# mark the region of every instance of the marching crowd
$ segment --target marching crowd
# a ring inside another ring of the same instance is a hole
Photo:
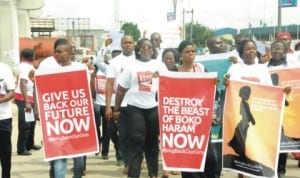
[[[95,122],[100,150],[96,155],[100,155],[102,159],[108,160],[110,140],[113,142],[117,166],[124,166],[123,173],[132,178],[140,177],[141,167],[147,164],[148,176],[152,178],[159,177],[166,178],[173,174],[186,178],[216,178],[221,177],[222,165],[222,143],[209,143],[206,159],[204,172],[191,172],[163,171],[162,175],[158,174],[159,166],[158,161],[160,152],[159,147],[159,125],[157,95],[159,71],[196,72],[200,73],[207,72],[203,64],[195,63],[197,47],[191,41],[185,40],[180,42],[178,48],[170,48],[162,49],[160,45],[162,41],[160,34],[155,32],[150,35],[150,39],[141,39],[136,42],[131,35],[125,35],[121,38],[119,47],[115,48],[110,47],[111,40],[106,43],[105,48],[111,51],[110,56],[103,52],[97,55],[97,60],[91,61],[89,57],[85,57],[81,63],[74,62],[74,45],[67,39],[57,39],[54,45],[53,52],[44,50],[43,44],[36,44],[34,49],[25,49],[20,52],[21,61],[18,67],[17,77],[15,77],[11,68],[4,63],[0,63],[0,154],[2,170],[2,178],[10,178],[11,172],[12,145],[11,141],[12,123],[12,104],[16,104],[18,109],[18,129],[17,152],[18,156],[31,156],[31,150],[38,150],[42,147],[34,143],[34,133],[36,121],[39,120],[38,109],[35,101],[34,80],[34,71],[71,66],[80,66],[88,71],[94,107]],[[208,54],[226,53],[232,64],[227,73],[225,81],[230,79],[243,80],[248,77],[256,78],[259,84],[274,85],[268,71],[275,68],[297,67],[300,63],[299,53],[295,51],[300,50],[300,41],[292,48],[291,42],[293,37],[287,32],[280,32],[265,53],[258,53],[256,42],[241,35],[236,35],[234,48],[229,48],[221,38],[216,36],[209,37],[206,44],[209,50]],[[64,178],[66,174],[66,158],[50,161],[49,176],[55,178]],[[80,178],[84,175],[86,167],[86,156],[73,157],[74,165],[74,178]],[[286,171],[287,153],[280,153],[277,173],[280,178],[284,177]],[[217,98],[222,111],[226,92],[220,91]],[[28,113],[33,113],[32,117],[28,117]],[[222,124],[222,120],[214,124]],[[239,173],[238,177],[245,177]]]

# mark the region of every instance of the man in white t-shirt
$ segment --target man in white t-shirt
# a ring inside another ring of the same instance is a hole
[[[0,77],[0,123],[0,146],[1,144],[0,152],[0,156],[2,171],[2,177],[8,178],[12,177],[10,175],[11,169],[12,147],[11,139],[12,131],[12,105],[11,100],[14,97],[15,81],[12,70],[9,66],[3,63],[0,63],[0,72],[1,70]]]
[[[107,78],[106,85],[106,94],[105,92],[106,100],[106,107],[105,116],[108,120],[112,118],[112,106],[114,106],[115,96],[115,92],[117,88],[121,74],[123,71],[131,65],[134,60],[135,62],[134,50],[135,42],[133,37],[129,35],[125,35],[121,40],[122,53],[111,60],[110,64],[107,71],[106,78]],[[125,166],[123,172],[127,174],[128,168],[128,160],[129,154],[128,156],[127,135],[127,126],[125,113],[125,109],[127,105],[126,103],[126,99],[125,98],[123,104],[122,102],[121,117],[122,117],[121,121],[118,125],[120,148],[120,149]]]
[[[150,39],[152,43],[153,44],[155,49],[156,59],[162,61],[162,57],[163,49],[162,50],[161,45],[162,41],[160,33],[156,32],[154,32],[150,35]]]
[[[67,66],[75,65],[77,66],[81,65],[83,69],[84,68],[83,64],[72,62],[72,59],[74,56],[72,48],[72,44],[66,39],[62,38],[58,38],[60,39],[57,39],[54,45],[54,49],[55,57],[49,57],[43,60],[39,65],[38,70],[37,68],[37,73],[40,71],[55,69]],[[66,158],[60,158],[62,159],[57,159],[50,162],[50,177],[52,176],[56,178],[64,178],[66,174],[67,160]],[[81,157],[75,157],[73,158],[74,162],[74,174],[73,178],[80,178],[83,176],[84,172],[84,156],[79,156]]]
[[[32,66],[34,50],[27,48],[21,51],[21,62],[18,68],[18,81],[17,86],[15,90],[15,102],[18,108],[18,129],[17,152],[18,155],[31,155],[31,152],[28,152],[32,149],[37,150],[41,149],[41,146],[34,144],[35,121],[32,116],[32,120],[26,119],[25,113],[29,113],[33,112],[33,106],[34,102],[33,95],[33,91],[34,83],[29,79],[28,75],[31,70],[33,70],[33,64]]]

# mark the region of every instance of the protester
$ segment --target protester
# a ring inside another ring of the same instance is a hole
[[[173,48],[168,48],[164,50],[162,54],[162,60],[165,64],[168,69],[168,70],[172,70],[173,68],[177,68],[178,63],[179,65],[180,56],[177,50]]]
[[[196,50],[195,46],[192,42],[188,41],[183,41],[179,44],[178,49],[178,51],[181,57],[181,65],[179,65],[175,71],[182,72],[197,72],[201,73],[205,72],[204,66],[201,64],[196,64],[194,63],[196,55]],[[206,155],[205,168],[204,172],[190,172],[182,171],[181,174],[182,178],[200,178],[213,177],[215,178],[216,174],[215,159],[212,149],[210,141],[209,141]]]
[[[17,86],[15,90],[15,102],[18,108],[18,128],[17,151],[17,155],[31,155],[30,149],[38,150],[42,147],[34,144],[35,123],[33,112],[33,103],[34,105],[33,91],[34,83],[30,80],[28,75],[31,70],[33,70],[33,64],[32,66],[34,51],[35,50],[27,48],[21,51],[21,62],[18,68],[18,81]],[[32,118],[26,118],[25,113],[32,114]]]
[[[154,48],[150,40],[146,39],[142,39],[137,42],[135,50],[136,59],[129,68],[125,69],[121,77],[116,94],[115,106],[113,116],[116,120],[120,120],[120,107],[125,95],[127,96],[127,117],[128,131],[128,148],[130,153],[128,177],[140,177],[141,165],[143,158],[143,154],[145,154],[149,177],[153,178],[158,176],[158,158],[159,154],[158,145],[159,123],[158,116],[158,110],[156,98],[156,94],[158,86],[158,79],[154,77],[157,71],[167,71],[166,66],[161,61],[153,60]]]
[[[242,62],[242,60],[239,56],[238,52],[240,47],[241,42],[247,39],[246,38],[245,36],[241,34],[238,34],[234,36],[234,47],[236,47],[232,50],[230,52],[231,56],[230,54],[230,59],[233,63]]]
[[[97,121],[98,123],[102,121],[102,133],[103,133],[101,141],[102,141],[102,148],[101,152],[102,158],[103,160],[109,159],[109,151],[110,139],[113,142],[116,154],[117,166],[119,166],[123,165],[123,162],[120,150],[120,146],[119,141],[117,127],[116,123],[112,120],[105,117],[106,105],[105,96],[106,74],[104,73],[100,70],[98,70],[96,74],[96,89],[95,106]],[[112,49],[112,54],[114,54],[113,58],[117,56],[114,55],[118,54],[118,50],[121,54],[121,52],[119,49],[115,50],[116,49]],[[98,126],[101,124],[97,124]]]
[[[293,61],[288,61],[287,58],[287,50],[286,43],[285,43],[282,41],[274,41],[271,45],[271,51],[272,57],[268,64],[268,66],[271,71],[275,69],[279,69],[295,67],[297,65],[290,62],[292,62]],[[282,178],[285,176],[286,172],[286,167],[288,154],[286,153],[280,153],[279,156],[277,172],[278,172],[278,178]],[[284,131],[282,128],[282,139],[284,136]],[[273,82],[274,85],[278,85],[278,82],[276,83]],[[284,118],[287,119],[289,118]]]
[[[122,37],[121,42],[122,54],[119,55],[112,60],[111,60],[106,76],[106,83],[105,100],[106,104],[105,113],[105,119],[112,119],[112,108],[115,104],[115,92],[121,76],[122,72],[126,69],[131,66],[131,65],[135,60],[134,51],[134,47],[135,43],[134,38],[130,35],[126,35]],[[121,120],[117,123],[119,134],[119,141],[122,158],[124,162],[124,169],[122,173],[127,174],[128,170],[129,158],[128,144],[127,137],[127,122],[126,109],[127,103],[125,98],[121,106]]]
[[[239,50],[239,55],[243,62],[234,64],[228,69],[227,77],[225,79],[225,83],[227,83],[228,78],[236,80],[249,81],[266,85],[272,85],[272,82],[268,68],[265,65],[256,63],[255,61],[257,57],[257,48],[255,42],[252,40],[245,40],[241,42]],[[238,178],[244,178],[243,174],[238,174]]]
[[[224,88],[222,91],[221,89],[216,91],[215,101],[214,106],[214,112],[213,123],[212,128],[215,127],[219,126],[221,128],[222,124],[223,112],[225,96],[225,92]],[[207,39],[207,46],[209,50],[209,55],[220,54],[222,53],[228,55],[232,54],[228,52],[228,48],[225,43],[224,40],[219,37],[215,36],[212,36]],[[216,163],[215,162],[216,170],[216,176],[221,176],[222,168],[222,142],[214,142],[213,144],[212,142],[212,147]],[[219,130],[220,135],[221,135],[222,129]],[[238,39],[242,38],[241,35]],[[216,71],[212,71],[210,72],[214,72]]]
[[[172,71],[177,69],[177,65],[179,64],[180,56],[177,50],[173,48],[168,48],[164,50],[162,54],[162,60],[165,64],[168,69],[168,70]],[[164,170],[162,176],[162,178],[168,178],[169,176],[169,171]],[[176,171],[171,171],[170,173],[173,175],[179,175],[180,173]]]
[[[163,48],[162,50],[161,45],[162,41],[160,33],[156,32],[152,32],[154,33],[151,33],[150,37],[150,41],[153,43],[155,51],[154,49],[154,51],[155,57],[156,55],[155,59],[160,59],[158,60],[162,59]]]
[[[81,66],[84,68],[82,64],[78,63],[74,63],[73,64],[72,59],[74,56],[72,45],[68,40],[63,38],[60,38],[55,41],[54,48],[54,59],[53,57],[49,57],[45,59],[39,64],[38,71],[40,70],[40,71],[52,69],[58,69],[65,66],[77,66],[75,65]],[[58,159],[51,161],[51,165],[50,169],[54,168],[53,169],[53,174],[54,178],[64,178],[66,174],[67,160],[66,158],[60,158],[62,159]],[[74,174],[73,178],[80,178],[83,176],[84,166],[84,156],[79,156],[81,157],[75,157],[73,158],[74,162]],[[94,78],[90,78],[90,80],[94,80]],[[94,86],[96,85],[91,85]]]
[[[288,32],[281,32],[276,35],[276,40],[279,40],[284,42],[286,46],[287,50],[287,53],[293,53],[294,51],[291,47],[292,37],[290,33]]]
[[[291,47],[292,39],[292,35],[288,32],[279,32],[276,36],[276,40],[278,40],[284,42],[286,46],[287,50],[287,61],[291,61],[291,63],[299,63],[300,65],[299,56],[299,55],[295,53],[295,52]],[[300,152],[293,152],[292,154],[297,161],[298,159],[298,167],[300,167]]]
[[[110,62],[109,62],[112,57],[111,56],[111,47],[113,40],[109,35],[105,40],[103,46],[99,52],[98,53],[96,58],[95,63],[98,69],[102,71],[104,73],[106,73],[107,67]]]
[[[209,54],[225,53],[228,52],[228,48],[224,41],[219,37],[217,36],[212,36],[207,39],[207,46],[209,50]]]
[[[12,133],[12,105],[11,100],[14,97],[15,81],[12,70],[9,66],[1,62],[0,65],[0,72],[1,70],[0,77],[0,122],[0,156],[2,171],[2,178],[10,178],[11,176],[11,169],[12,147],[11,137]]]

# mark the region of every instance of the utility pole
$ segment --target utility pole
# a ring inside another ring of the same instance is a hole
[[[183,16],[182,17],[183,21],[182,24],[183,22],[182,27],[182,39],[185,40],[185,11],[183,7]]]
[[[185,11],[187,10],[183,9],[183,40],[187,39],[186,38],[186,34],[185,21],[185,13],[191,13],[191,23],[190,36],[189,40],[192,41],[193,27],[193,16],[194,10],[192,9],[189,11]]]
[[[191,18],[191,22],[190,35],[190,41],[192,41],[193,31],[193,19],[194,9],[191,10],[191,16],[192,14]]]
[[[277,33],[281,32],[281,9],[282,3],[281,5],[281,0],[278,0],[278,20],[277,29]]]

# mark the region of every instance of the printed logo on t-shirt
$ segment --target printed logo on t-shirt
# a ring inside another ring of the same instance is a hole
[[[97,75],[95,80],[97,81],[95,82],[96,88],[96,93],[99,94],[105,94],[106,82],[106,78],[105,76],[101,76]]]
[[[5,81],[2,77],[0,80],[0,97],[3,97],[6,93],[6,88]]]
[[[139,91],[150,92],[151,90],[152,84],[152,80],[153,72],[147,71],[145,72],[137,72],[137,76],[139,88]]]
[[[253,82],[260,83],[260,79],[257,77],[250,76],[246,77],[248,76],[244,76],[240,78],[243,80],[249,81]]]

